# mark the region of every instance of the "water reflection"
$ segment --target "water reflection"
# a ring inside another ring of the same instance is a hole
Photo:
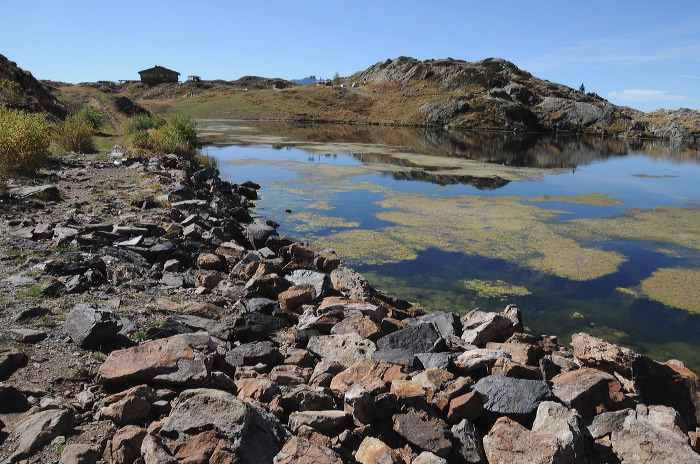
[[[297,143],[345,143],[375,145],[386,147],[401,148],[424,155],[461,158],[509,166],[520,167],[575,169],[580,165],[607,158],[638,154],[678,161],[700,163],[700,150],[690,142],[678,140],[673,141],[561,135],[523,134],[487,132],[474,132],[429,128],[417,128],[331,124],[275,123],[242,121],[202,120],[198,124],[210,141],[218,144],[255,142],[255,134],[275,135]],[[405,161],[379,154],[372,154],[373,158],[382,162],[406,166]],[[367,154],[361,154],[359,158],[369,159]],[[453,183],[443,180],[436,183]]]

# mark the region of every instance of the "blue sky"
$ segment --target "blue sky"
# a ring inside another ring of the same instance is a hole
[[[115,2],[63,0],[0,0],[0,52],[36,77],[74,83],[101,80],[138,79],[138,71],[160,64],[181,73],[181,78],[194,74],[206,79],[234,80],[246,75],[291,79],[314,75],[325,78],[350,75],[377,62],[404,55],[422,59],[451,57],[471,61],[492,57],[503,58],[541,78],[578,88],[580,84],[614,103],[643,110],[687,108],[700,109],[700,0],[635,0],[580,1],[518,0],[434,0],[428,1],[400,0],[293,1],[123,0]]]

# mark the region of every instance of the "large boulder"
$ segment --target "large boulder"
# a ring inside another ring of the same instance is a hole
[[[119,316],[116,313],[109,305],[80,303],[75,305],[66,317],[63,327],[64,331],[68,334],[75,343],[84,348],[98,348],[102,346],[109,345],[115,342],[122,327],[122,323]]]
[[[200,386],[209,381],[213,355],[216,351],[216,346],[207,333],[201,333],[183,334],[149,342],[138,346],[112,352],[99,368],[97,376],[98,383],[107,386],[117,386],[121,387],[146,383],[156,383],[180,386]]]
[[[184,440],[204,432],[214,430],[218,436],[229,441],[229,448],[234,450],[241,460],[246,463],[261,462],[272,462],[273,458],[279,453],[289,436],[276,418],[251,404],[243,402],[234,395],[225,391],[209,389],[195,389],[182,392],[169,415],[163,422],[160,435],[167,438]]]

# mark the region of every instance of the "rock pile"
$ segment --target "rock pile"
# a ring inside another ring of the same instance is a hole
[[[13,377],[32,366],[20,350],[0,350],[0,423],[0,462],[41,462],[49,444],[64,443],[54,462],[123,464],[322,463],[457,463],[700,462],[698,435],[700,420],[700,380],[678,362],[661,363],[586,334],[574,335],[571,350],[559,344],[556,337],[524,334],[520,310],[511,304],[500,313],[471,312],[463,316],[442,312],[426,313],[404,301],[379,293],[358,273],[342,266],[333,251],[278,236],[275,223],[253,223],[247,210],[258,186],[220,181],[216,169],[201,169],[186,160],[166,157],[140,161],[145,172],[169,189],[166,197],[141,204],[144,218],[136,223],[95,223],[16,224],[15,235],[36,243],[79,244],[80,251],[58,251],[36,268],[53,279],[43,293],[56,297],[88,295],[94,288],[118,292],[150,289],[160,295],[156,307],[140,312],[166,314],[165,318],[130,321],[109,300],[76,302],[66,313],[60,329],[74,347],[105,354],[96,374],[77,393],[45,392],[44,396],[13,386]],[[206,298],[210,302],[185,304],[187,296]]]

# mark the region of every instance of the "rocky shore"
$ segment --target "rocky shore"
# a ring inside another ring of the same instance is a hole
[[[500,313],[429,313],[378,291],[330,250],[278,235],[275,222],[255,222],[251,211],[259,187],[251,181],[240,185],[219,179],[218,171],[175,156],[140,158],[114,152],[106,159],[70,155],[60,160],[34,185],[11,183],[11,192],[0,197],[0,463],[216,464],[233,463],[598,463],[699,463],[700,380],[679,361],[660,362],[583,333],[574,336],[568,348],[553,336],[524,334],[521,310],[510,304]]]

